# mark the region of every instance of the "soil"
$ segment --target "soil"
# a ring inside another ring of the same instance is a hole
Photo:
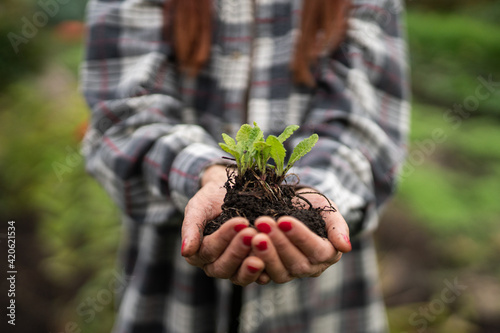
[[[204,230],[204,235],[209,235],[216,231],[223,223],[232,218],[237,217],[244,217],[249,220],[250,224],[253,226],[256,219],[261,216],[267,216],[271,217],[275,220],[282,216],[292,216],[303,222],[307,227],[320,236],[326,238],[327,236],[324,219],[321,214],[324,211],[335,210],[331,207],[313,208],[305,198],[296,193],[298,189],[297,184],[291,185],[282,182],[275,175],[272,169],[268,168],[263,180],[256,172],[251,170],[247,171],[243,177],[238,177],[232,168],[228,168],[228,180],[224,186],[227,191],[222,208],[222,213],[215,219],[208,222]]]

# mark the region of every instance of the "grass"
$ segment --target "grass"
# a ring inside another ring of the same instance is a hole
[[[474,94],[476,89],[479,85],[478,77],[488,78],[491,74],[495,82],[500,82],[500,69],[497,65],[500,57],[500,25],[481,21],[467,16],[463,16],[415,11],[408,13],[407,20],[413,76],[412,84],[416,95],[429,101],[450,107],[455,103],[463,103],[465,98]],[[500,116],[500,94],[481,102],[480,111]]]
[[[412,116],[411,148],[406,168],[408,171],[403,180],[398,200],[402,201],[438,236],[468,232],[475,237],[483,239],[499,228],[496,223],[500,214],[496,198],[500,197],[500,147],[494,143],[500,140],[498,128],[500,121],[500,90],[484,99],[479,100],[476,91],[480,85],[479,76],[487,78],[491,75],[495,82],[500,81],[500,71],[496,65],[500,54],[500,25],[488,20],[479,20],[469,15],[458,15],[454,13],[434,13],[415,10],[408,13],[407,20],[409,35],[414,93],[415,99]],[[477,110],[464,117],[450,111],[474,98],[478,100]],[[441,143],[432,139],[432,133],[437,130],[445,134]],[[472,8],[476,12],[486,13],[485,4]],[[499,5],[492,5],[494,10],[498,10]]]
[[[500,121],[500,88],[486,99],[481,100],[476,110],[467,117],[451,118],[446,114],[458,104],[463,104],[469,99],[477,98],[476,91],[480,85],[478,77],[488,78],[491,74],[493,81],[500,82],[500,69],[497,65],[500,54],[500,26],[497,19],[489,19],[500,10],[500,4],[482,4],[453,13],[434,13],[419,11],[409,11],[408,22],[412,75],[414,94],[409,158],[399,191],[393,203],[403,209],[420,226],[427,230],[432,245],[433,257],[440,264],[427,274],[434,293],[425,302],[401,304],[387,309],[392,332],[412,332],[422,327],[410,322],[411,315],[438,298],[443,286],[438,284],[446,278],[469,276],[469,291],[457,301],[449,305],[432,321],[426,322],[425,332],[481,332],[481,313],[476,305],[486,302],[471,291],[482,289],[480,278],[487,277],[497,281],[500,276],[500,269],[491,263],[497,261],[500,248],[500,207],[497,202],[500,194],[500,136],[498,129]],[[435,130],[443,133],[439,142],[432,140]],[[480,15],[481,19],[474,17],[472,13]]]
[[[484,237],[490,234],[492,230],[500,230],[497,224],[500,208],[497,200],[500,195],[500,151],[494,143],[500,141],[500,133],[497,129],[498,125],[486,119],[468,119],[457,128],[442,119],[443,110],[430,106],[415,104],[413,109],[411,145],[408,162],[410,172],[405,173],[400,188],[399,199],[404,201],[427,225],[434,232],[440,235],[454,233],[469,232],[475,235]],[[441,144],[432,140],[432,134],[437,129],[442,131],[446,139]],[[474,221],[481,221],[482,227],[478,229]],[[412,165],[412,161],[421,163]],[[425,141],[427,148],[422,148]]]

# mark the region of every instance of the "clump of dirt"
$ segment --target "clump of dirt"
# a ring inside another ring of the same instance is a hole
[[[235,217],[243,217],[249,220],[250,224],[253,226],[256,219],[261,216],[267,216],[271,217],[275,220],[282,216],[292,216],[304,223],[307,227],[320,236],[326,238],[327,234],[325,226],[325,222],[321,214],[324,211],[335,211],[334,206],[322,207],[313,207],[309,201],[296,191],[300,188],[295,184],[278,183],[280,178],[276,176],[273,169],[267,167],[265,175],[260,176],[252,169],[248,170],[242,177],[238,176],[234,168],[228,167],[228,179],[224,186],[227,192],[225,196],[221,214],[215,219],[207,223],[204,230],[204,235],[209,235],[216,231],[220,226],[228,220]],[[318,192],[317,195],[323,195]]]

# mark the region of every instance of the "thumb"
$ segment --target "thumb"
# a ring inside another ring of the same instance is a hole
[[[203,231],[204,230],[205,220],[200,213],[200,210],[195,209],[191,209],[189,203],[186,207],[184,218],[181,231],[182,239],[181,256],[188,257],[194,255],[199,249],[201,244]]]
[[[187,257],[196,254],[200,248],[203,237],[203,232],[206,224],[209,220],[213,219],[221,213],[221,206],[223,202],[224,193],[220,191],[219,186],[208,184],[201,188],[189,202],[186,206],[182,226],[182,242],[181,255]]]
[[[328,214],[328,218],[325,219],[327,230],[329,240],[338,251],[345,253],[350,252],[352,248],[349,235],[349,229],[346,222],[340,213],[338,212],[332,212]]]

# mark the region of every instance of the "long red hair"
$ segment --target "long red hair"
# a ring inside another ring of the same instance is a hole
[[[291,63],[291,69],[295,82],[311,86],[315,83],[310,68],[321,52],[325,50],[335,50],[343,40],[347,26],[347,15],[350,4],[350,0],[304,0],[301,21],[300,34],[296,42],[295,51]],[[164,7],[165,25],[165,38],[172,38],[177,60],[183,70],[191,75],[195,75],[203,66],[209,58],[210,53],[212,30],[212,0],[167,0]],[[170,28],[174,29],[171,33]]]

